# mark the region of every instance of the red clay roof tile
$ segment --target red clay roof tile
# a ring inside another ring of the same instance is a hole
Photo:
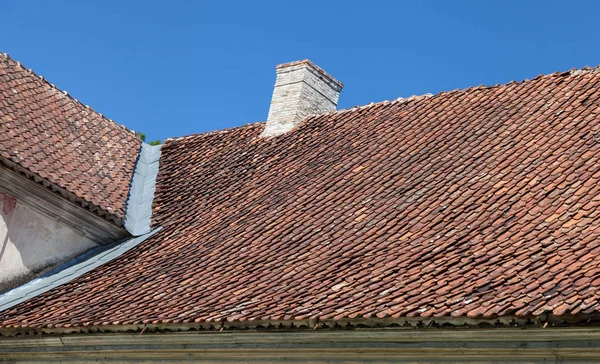
[[[0,53],[0,162],[10,166],[24,169],[32,179],[47,181],[58,192],[103,216],[120,224],[124,214],[124,208],[137,155],[141,142],[133,133],[73,99],[6,55]]]
[[[165,229],[123,256],[71,282],[0,314],[1,326],[54,327],[140,323],[243,321],[317,318],[321,319],[435,317],[494,318],[504,316],[600,314],[599,288],[600,214],[595,212],[599,199],[600,157],[600,73],[592,71],[554,74],[518,83],[442,93],[432,97],[381,103],[307,118],[298,128],[277,138],[261,139],[262,123],[229,130],[168,140],[163,148],[154,209],[156,223]]]

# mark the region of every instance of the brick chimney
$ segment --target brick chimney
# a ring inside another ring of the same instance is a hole
[[[309,60],[303,60],[279,65],[276,68],[277,76],[267,121],[262,137],[272,137],[285,133],[290,130],[307,116],[332,111],[336,109],[340,92],[344,85],[332,77]]]

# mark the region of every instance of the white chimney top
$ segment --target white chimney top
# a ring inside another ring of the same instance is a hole
[[[286,133],[308,116],[332,111],[336,109],[340,92],[344,85],[335,79],[309,60],[303,60],[279,65],[276,68],[277,76],[267,121],[262,136],[271,137]]]

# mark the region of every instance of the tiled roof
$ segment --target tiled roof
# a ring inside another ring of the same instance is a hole
[[[381,319],[446,318],[548,317],[579,319],[600,313],[600,72],[586,70],[541,76],[524,82],[441,93],[435,96],[387,102],[307,118],[299,127],[277,138],[261,139],[262,123],[229,130],[169,140],[163,146],[154,210],[156,224],[165,228],[126,254],[72,281],[0,314],[1,326],[55,327],[220,321]]]
[[[0,161],[27,173],[29,177],[47,186],[115,222],[120,223],[124,213],[124,207],[135,162],[141,142],[132,132],[78,102],[6,55],[0,53]]]

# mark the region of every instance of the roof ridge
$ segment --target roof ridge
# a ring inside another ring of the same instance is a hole
[[[399,97],[393,100],[384,100],[342,109],[316,114],[309,115],[303,118],[300,124],[309,119],[324,116],[353,112],[383,105],[392,104],[400,104],[414,102],[449,94],[458,94],[481,90],[500,88],[532,81],[541,78],[557,76],[578,76],[593,73],[600,73],[600,65],[595,66],[585,66],[582,68],[572,68],[567,71],[557,71],[547,74],[540,74],[532,78],[526,78],[518,81],[512,80],[506,83],[497,83],[493,85],[486,85],[482,84],[461,89],[459,88],[448,91],[441,91],[435,94],[429,93],[421,95],[412,95],[408,97]],[[266,121],[249,123],[239,126],[200,133],[195,133],[183,136],[167,138],[165,141],[179,141],[193,138],[226,133],[247,128],[251,126],[264,125]]]
[[[174,137],[166,138],[165,141],[177,141],[190,139],[198,137],[202,137],[220,134],[223,134],[235,131],[244,129],[248,129],[252,127],[256,127],[260,125],[264,125],[267,121],[255,121],[257,122],[243,124],[243,125],[233,127],[209,131],[207,132],[195,133],[178,137]]]
[[[482,84],[475,86],[470,86],[466,88],[459,88],[448,91],[441,91],[435,94],[429,93],[421,95],[412,95],[406,98],[400,97],[393,100],[384,100],[363,105],[358,105],[351,108],[336,110],[324,113],[307,116],[306,118],[323,115],[328,115],[364,109],[374,106],[378,106],[386,104],[398,103],[407,103],[413,101],[419,101],[423,99],[450,94],[466,93],[471,91],[492,89],[504,87],[511,85],[520,84],[532,81],[539,78],[543,78],[555,76],[577,76],[587,74],[600,73],[600,65],[595,66],[585,66],[582,68],[572,68],[567,71],[557,71],[547,74],[539,74],[532,78],[526,78],[518,81],[516,80],[512,80],[506,83],[499,83],[492,85],[486,85]]]
[[[54,84],[49,81],[43,76],[37,73],[30,68],[25,67],[20,61],[14,59],[7,53],[0,51],[0,57],[4,57],[5,60],[14,62],[21,70],[26,71],[40,80],[47,86],[54,90],[60,94],[67,97],[74,102],[82,106],[92,112],[98,115],[103,119],[112,123],[121,128],[130,132],[135,135],[136,135],[135,131],[126,127],[125,125],[117,123],[116,121],[107,117],[103,114],[97,111],[90,106],[83,103],[69,94],[66,90],[61,89]]]

